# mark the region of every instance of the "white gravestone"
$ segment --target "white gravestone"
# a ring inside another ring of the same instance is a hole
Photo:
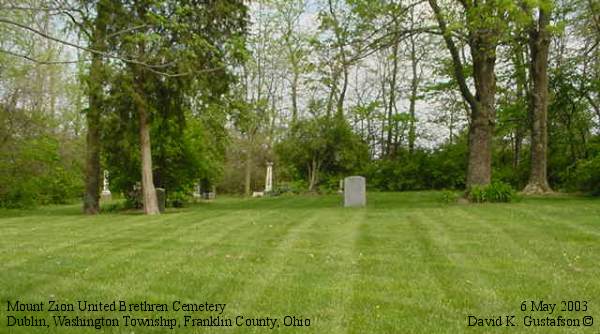
[[[273,163],[271,162],[267,162],[267,169],[266,173],[265,186],[264,193],[268,193],[272,191],[272,169]]]
[[[199,181],[194,187],[194,191],[193,196],[195,199],[198,199],[202,197],[201,189],[201,185]]]
[[[360,176],[351,176],[344,179],[344,207],[362,207],[366,205],[366,182],[364,177]]]
[[[109,176],[109,172],[106,170],[104,170],[103,177],[103,189],[101,193],[101,195],[102,199],[106,200],[110,200],[111,198],[111,193],[109,189],[109,182],[108,178]]]

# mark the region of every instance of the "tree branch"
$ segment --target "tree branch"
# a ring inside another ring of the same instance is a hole
[[[8,50],[0,49],[0,52],[3,53],[16,57],[22,58],[40,65],[50,65],[65,64],[69,64],[78,63],[86,60],[84,59],[77,61],[44,61],[33,58],[26,55],[19,54]]]
[[[462,96],[467,102],[471,108],[471,110],[476,110],[477,106],[475,98],[469,89],[463,71],[463,65],[457,48],[452,37],[451,33],[448,29],[447,25],[440,8],[438,5],[436,0],[429,0],[429,3],[433,11],[445,42],[450,52],[452,58],[454,74]]]
[[[113,55],[101,51],[86,47],[51,36],[45,33],[33,28],[26,25],[3,18],[0,18],[0,23],[3,23],[15,26],[32,32],[45,38],[61,44],[65,45],[86,51],[95,54],[101,55],[105,57],[113,59],[120,60],[124,62],[138,65],[143,66],[147,68],[164,68],[173,65],[173,63],[154,65],[132,59],[129,59]]]

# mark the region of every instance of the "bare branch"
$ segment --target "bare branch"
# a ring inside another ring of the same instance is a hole
[[[80,30],[82,32],[86,35],[89,40],[93,39],[90,33],[81,22],[78,22],[75,18],[69,11],[64,10],[60,13],[69,17],[73,24],[77,26]]]
[[[26,55],[19,54],[8,50],[0,49],[0,52],[3,53],[7,54],[11,56],[22,58],[40,65],[50,65],[65,64],[69,64],[78,63],[86,60],[84,59],[76,61],[44,61],[33,58]]]
[[[147,24],[143,24],[141,25],[140,25],[129,28],[119,31],[112,33],[106,36],[106,40],[107,39],[129,32],[137,30],[144,28],[148,26]]]
[[[109,58],[123,61],[124,62],[138,65],[143,66],[147,68],[164,68],[173,65],[173,63],[154,65],[133,59],[129,59],[118,56],[113,55],[97,50],[60,39],[49,35],[45,33],[33,28],[26,25],[3,18],[0,18],[0,23],[3,23],[15,26],[32,32],[45,38],[56,42],[65,45],[103,56]]]
[[[430,5],[434,13],[443,37],[452,57],[453,63],[454,74],[460,89],[461,94],[470,106],[472,110],[476,110],[477,104],[475,98],[469,89],[463,71],[463,66],[460,55],[449,30],[440,8],[438,5],[436,0],[429,0]]]
[[[60,8],[44,7],[34,7],[14,6],[0,6],[0,11],[22,11],[43,12],[60,12],[61,10]]]

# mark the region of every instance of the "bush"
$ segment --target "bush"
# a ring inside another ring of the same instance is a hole
[[[441,201],[446,204],[451,204],[457,202],[459,195],[454,191],[453,191],[446,190],[442,192],[441,197]]]
[[[11,208],[29,208],[34,207],[37,203],[37,195],[34,187],[31,184],[23,183],[19,185],[14,185],[5,193],[0,196],[0,207]]]
[[[590,193],[594,195],[600,195],[600,155],[589,160],[585,160],[578,163],[573,175],[570,187]]]
[[[296,180],[298,181],[286,182],[282,182],[275,186],[273,190],[268,195],[274,196],[278,196],[288,194],[299,194],[305,192],[308,187],[307,183],[303,180]]]
[[[120,201],[118,202],[113,202],[105,204],[101,204],[101,205],[100,209],[102,213],[117,213],[125,209],[125,203]]]
[[[24,138],[9,149],[0,150],[0,207],[15,208],[26,208],[48,204],[64,204],[81,196],[84,188],[82,162],[78,157],[78,149],[62,143],[56,138],[49,136],[42,136],[38,138]],[[70,152],[71,148],[75,152]]]
[[[133,189],[126,193],[125,194],[125,199],[126,199],[125,203],[124,208],[129,209],[141,209],[143,206],[143,196],[141,187],[138,183]]]
[[[466,162],[466,145],[460,144],[447,145],[435,150],[417,149],[412,153],[405,149],[400,148],[393,159],[383,159],[372,162],[366,172],[369,188],[384,191],[399,191],[441,189],[464,189]]]
[[[189,196],[186,192],[182,191],[175,191],[171,192],[168,192],[167,195],[167,203],[166,203],[168,207],[181,208],[183,207],[190,202],[191,202],[191,196]]]
[[[509,202],[513,201],[516,197],[516,191],[509,185],[505,183],[496,181],[489,185],[483,186],[476,186],[472,187],[468,193],[468,199],[472,202],[478,203],[491,202]]]

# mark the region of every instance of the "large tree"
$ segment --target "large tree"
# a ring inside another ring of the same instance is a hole
[[[466,34],[464,37],[469,47],[472,65],[472,77],[475,88],[475,95],[471,92],[469,86],[459,48],[455,42],[455,36],[457,32],[453,29],[456,23],[448,24],[449,14],[440,7],[437,0],[429,0],[440,30],[452,58],[454,76],[464,100],[468,103],[470,111],[469,134],[468,146],[469,152],[466,184],[468,189],[478,185],[486,185],[491,182],[492,166],[492,140],[496,115],[495,108],[496,79],[494,71],[496,62],[496,52],[504,26],[503,17],[504,10],[501,1],[490,0],[486,1],[472,1],[464,0],[458,1],[460,6],[460,15],[465,23]]]
[[[529,111],[531,126],[531,166],[529,180],[524,193],[539,194],[551,192],[547,177],[548,115],[549,94],[548,87],[548,60],[550,48],[551,36],[549,29],[550,19],[553,5],[551,1],[543,1],[535,12],[525,4],[522,9],[531,20],[528,27],[529,38],[530,60],[529,71],[532,82],[530,96]]]

